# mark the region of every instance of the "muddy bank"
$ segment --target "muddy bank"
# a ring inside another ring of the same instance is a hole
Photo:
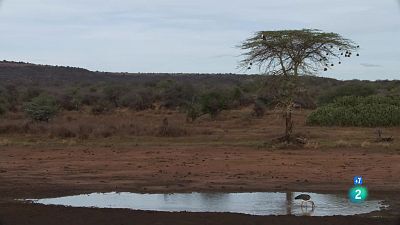
[[[151,148],[99,148],[95,149],[80,147],[58,149],[50,148],[27,148],[5,147],[0,150],[0,198],[11,197],[24,197],[29,198],[58,196],[68,194],[77,194],[88,191],[172,192],[196,192],[273,191],[321,191],[346,192],[353,184],[353,176],[362,175],[370,192],[379,191],[398,191],[400,187],[400,153],[386,152],[378,150],[351,149],[295,150],[277,150],[273,151],[237,148],[189,148],[185,147]]]
[[[356,217],[358,216],[348,217],[305,217],[283,216],[251,216],[238,214],[212,213],[173,213],[153,212],[135,211],[115,209],[93,209],[71,208],[50,206],[12,204],[0,204],[0,224],[5,225],[41,225],[46,224],[69,225],[85,225],[90,224],[103,225],[117,224],[115,225],[130,224],[150,225],[161,224],[188,225],[208,224],[209,225],[247,225],[267,224],[272,225],[276,224],[295,225],[312,225],[316,224],[333,225],[386,225],[395,225],[395,221],[390,219],[372,218]]]
[[[261,150],[246,148],[174,147],[128,148],[93,148],[81,147],[47,148],[1,147],[0,152],[0,224],[77,224],[223,224],[352,224],[393,224],[396,212],[400,212],[400,199],[396,197],[400,186],[400,156],[397,152],[356,148],[331,149]],[[389,212],[373,214],[366,216],[314,218],[307,217],[275,216],[262,217],[241,215],[208,213],[174,213],[144,212],[125,210],[67,208],[63,207],[14,204],[11,199],[22,198],[54,197],[85,193],[119,191],[160,193],[179,192],[216,192],[291,191],[329,192],[342,193],[352,186],[353,175],[363,175],[371,196],[388,201],[392,207]]]

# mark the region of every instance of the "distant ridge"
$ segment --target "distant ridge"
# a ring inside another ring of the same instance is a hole
[[[212,80],[220,77],[228,83],[234,83],[243,80],[259,78],[264,75],[252,74],[217,73],[140,73],[118,72],[111,72],[91,71],[87,69],[77,67],[65,66],[49,65],[35,64],[27,62],[4,61],[0,61],[0,81],[19,81],[34,80],[38,81],[55,80],[62,82],[78,82],[82,81],[86,82],[99,81],[109,82],[110,81],[133,81],[142,80],[146,81],[163,78],[168,79],[168,78],[192,81],[201,80]],[[300,79],[316,84],[323,82],[324,83],[330,83],[330,85],[339,85],[340,83],[357,82],[364,82],[369,83],[374,81],[361,81],[356,79],[343,81],[332,78],[313,76],[304,76]],[[379,80],[375,82],[393,82],[388,80]],[[398,80],[394,80],[395,83]]]

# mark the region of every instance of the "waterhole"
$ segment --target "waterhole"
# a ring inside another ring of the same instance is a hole
[[[142,210],[172,212],[221,212],[238,213],[254,215],[275,215],[322,216],[345,215],[353,215],[369,213],[374,211],[378,211],[386,207],[381,200],[369,200],[359,204],[352,203],[348,200],[346,195],[308,193],[315,204],[314,208],[309,204],[301,206],[301,201],[293,199],[300,193],[296,192],[288,193],[264,192],[244,193],[183,193],[161,194],[145,194],[122,192],[111,192],[109,193],[96,193],[54,198],[36,199],[29,199],[28,201],[36,204],[53,205],[60,205],[74,207],[118,208],[137,210]]]

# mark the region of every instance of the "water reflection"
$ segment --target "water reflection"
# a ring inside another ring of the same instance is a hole
[[[313,212],[314,214],[315,207],[301,207],[301,215],[304,216],[312,216]]]
[[[117,193],[114,192],[110,193],[95,193],[87,195],[81,195],[56,198],[29,200],[35,203],[50,205],[62,205],[76,207],[122,208],[141,210],[163,211],[174,212],[184,211],[195,212],[224,212],[241,213],[255,215],[293,215],[316,216],[349,215],[361,214],[379,210],[384,205],[379,201],[367,201],[362,204],[354,204],[347,200],[346,196],[327,194],[308,193],[315,203],[316,207],[300,207],[301,201],[294,200],[294,196],[301,194],[296,192],[292,193],[271,193],[267,192],[247,193],[191,193],[157,194]]]

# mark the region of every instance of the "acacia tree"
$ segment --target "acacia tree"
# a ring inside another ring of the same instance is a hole
[[[325,72],[335,66],[335,63],[341,64],[342,58],[348,58],[355,54],[359,57],[359,53],[352,53],[360,47],[352,41],[343,37],[336,33],[328,33],[313,29],[303,29],[301,30],[263,31],[256,32],[253,36],[246,40],[238,47],[245,52],[241,55],[245,58],[240,62],[240,67],[249,69],[253,66],[257,66],[260,71],[264,72],[268,75],[274,75],[281,76],[283,81],[280,87],[280,92],[276,99],[277,106],[283,109],[286,123],[285,134],[282,139],[287,142],[290,142],[293,125],[292,116],[294,97],[298,88],[296,82],[298,75],[311,75],[316,73],[323,68]]]

